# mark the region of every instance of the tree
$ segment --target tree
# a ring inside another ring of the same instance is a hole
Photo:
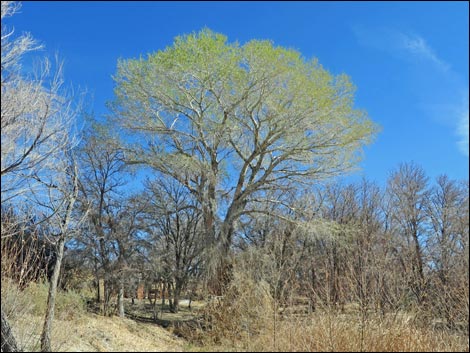
[[[457,182],[450,180],[446,175],[442,175],[437,178],[437,185],[432,188],[427,206],[427,213],[431,222],[433,238],[431,242],[432,248],[433,262],[436,267],[439,278],[443,285],[446,285],[449,280],[451,274],[452,260],[458,247],[458,221],[456,218],[458,214],[458,208],[462,206],[461,201],[463,193],[459,188]]]
[[[9,324],[4,313],[2,307],[1,312],[1,351],[4,352],[17,352],[18,350],[16,340],[12,332]]]
[[[174,313],[179,311],[179,301],[182,291],[187,287],[189,280],[194,273],[198,266],[203,248],[202,243],[201,215],[196,202],[182,185],[170,180],[160,180],[146,183],[146,191],[149,201],[146,213],[148,214],[148,225],[151,235],[150,241],[153,255],[161,258],[163,263],[163,273],[171,279],[170,283],[174,286],[171,309]]]
[[[119,189],[125,184],[124,177],[124,167],[122,151],[112,144],[104,144],[94,130],[88,130],[81,146],[80,161],[81,171],[79,203],[82,209],[90,209],[88,216],[88,229],[80,234],[77,240],[85,248],[95,264],[95,273],[97,278],[98,300],[103,303],[103,313],[108,315],[108,308],[113,285],[115,250],[118,246],[116,242],[117,236],[117,226],[122,200]],[[104,279],[104,293],[100,293],[99,279]]]
[[[25,34],[13,39],[13,30],[9,30],[3,23],[4,19],[12,15],[18,11],[20,4],[9,1],[2,1],[1,8],[2,25],[1,38],[1,156],[2,202],[25,192],[32,186],[34,180],[28,177],[44,168],[52,166],[65,148],[72,146],[71,142],[70,131],[76,112],[71,100],[62,89],[62,65],[59,64],[55,73],[51,72],[51,64],[47,59],[43,60],[34,73],[25,74],[21,62],[23,56],[27,53],[41,48],[29,34]]]
[[[296,51],[274,46],[271,42],[254,40],[242,45],[227,42],[226,37],[206,29],[198,33],[177,37],[172,46],[143,58],[119,61],[115,89],[116,100],[110,105],[113,110],[112,122],[123,129],[122,142],[129,163],[144,164],[175,180],[186,188],[200,203],[208,245],[217,245],[223,258],[229,253],[236,223],[245,214],[258,211],[257,204],[271,200],[266,197],[268,191],[289,189],[348,170],[358,161],[360,148],[370,140],[377,129],[364,112],[353,108],[354,88],[347,75],[332,76],[315,60],[307,61]]]
[[[63,232],[68,226],[69,218],[68,211],[64,210],[64,204],[73,208],[74,198],[70,198],[71,193],[63,194],[59,185],[66,169],[59,171],[61,175],[44,183],[43,179],[53,176],[52,171],[57,171],[57,167],[63,165],[65,155],[74,145],[71,128],[76,111],[69,98],[62,89],[61,63],[55,72],[51,74],[51,63],[44,59],[35,72],[26,74],[21,61],[25,54],[41,48],[29,33],[17,37],[13,36],[14,31],[4,26],[4,20],[18,11],[21,4],[9,1],[1,1],[2,28],[1,33],[1,165],[0,171],[1,179],[1,201],[3,206],[8,202],[19,214],[25,206],[27,199],[32,197],[41,203],[47,200],[48,195],[55,199],[52,212],[36,223],[46,222],[53,219],[59,222],[52,228],[60,230],[57,242],[57,260],[51,281],[46,318],[43,332],[44,344],[50,351],[50,328],[53,318],[55,293],[60,267],[60,257],[63,253]],[[2,306],[2,349],[16,350],[14,339],[10,334],[4,311]],[[46,208],[44,204],[38,207],[39,212],[33,211],[38,216]],[[12,236],[2,228],[2,238]],[[19,224],[24,223],[25,215],[18,217]],[[10,347],[3,347],[4,342]],[[62,217],[59,221],[57,217]]]
[[[39,205],[46,210],[49,210],[48,223],[53,236],[50,240],[55,245],[56,255],[56,260],[49,287],[45,319],[41,336],[41,352],[51,352],[51,333],[55,307],[55,301],[61,268],[62,261],[64,254],[65,242],[71,237],[74,230],[81,221],[77,218],[73,217],[74,208],[78,195],[79,187],[78,182],[79,178],[78,171],[78,167],[72,155],[68,155],[68,160],[64,158],[64,163],[56,171],[53,176],[57,181],[58,175],[62,174],[62,180],[59,179],[55,184],[48,183],[51,190],[47,201],[38,200]]]
[[[461,184],[445,175],[440,175],[436,180],[436,184],[431,190],[427,210],[431,225],[429,239],[431,259],[436,275],[434,279],[432,292],[428,294],[432,297],[432,309],[440,316],[446,319],[447,324],[454,328],[457,321],[468,322],[468,303],[465,308],[465,297],[468,297],[468,253],[464,253],[468,242],[468,224],[464,226],[466,217],[468,222],[468,185]]]
[[[405,257],[404,261],[405,268],[406,270],[408,264],[411,267],[410,271],[405,271],[410,274],[409,285],[415,296],[418,304],[422,304],[425,293],[424,289],[425,283],[425,254],[427,218],[428,218],[426,211],[429,197],[428,183],[428,179],[423,169],[414,163],[402,163],[398,169],[392,172],[388,180],[387,191],[393,206],[393,211],[392,218],[396,225],[397,234],[402,241],[401,250],[401,254]],[[409,254],[409,258],[406,258],[406,254]],[[410,261],[407,265],[405,261]]]

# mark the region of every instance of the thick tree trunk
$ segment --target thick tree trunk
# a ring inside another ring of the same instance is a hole
[[[3,309],[1,309],[1,351],[4,352],[18,352],[18,349],[15,337],[14,337],[9,324],[3,311]]]
[[[46,314],[42,332],[41,337],[41,352],[51,352],[51,335],[52,325],[54,317],[55,305],[55,301],[57,292],[57,288],[61,267],[61,263],[63,258],[65,241],[65,236],[60,236],[62,237],[58,240],[57,249],[57,259],[55,264],[54,269],[50,283],[48,295]]]
[[[119,286],[118,301],[119,315],[122,319],[123,318],[125,317],[124,306],[124,284],[122,280],[121,279],[120,288]]]
[[[206,246],[211,246],[215,244],[216,238],[216,230],[215,226],[216,212],[216,206],[215,185],[209,184],[208,187],[207,195],[204,195],[204,199],[202,203],[203,219],[204,225],[206,232],[205,231],[206,237]]]
[[[173,293],[173,303],[172,312],[174,313],[178,313],[179,309],[179,301],[182,289],[182,285],[181,280],[176,280],[175,287]]]

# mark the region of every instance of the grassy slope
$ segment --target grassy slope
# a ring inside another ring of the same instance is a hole
[[[166,330],[156,325],[145,323],[139,323],[129,319],[121,319],[117,317],[104,317],[93,314],[87,314],[74,328],[69,340],[65,345],[67,351],[96,351],[100,352],[111,351],[141,351],[146,352],[159,351],[163,352],[168,351],[182,351],[182,341],[178,339]]]
[[[117,317],[105,317],[91,313],[87,313],[71,320],[55,320],[52,334],[54,351],[83,352],[108,352],[129,351],[152,352],[182,351],[184,342],[160,326],[150,323],[141,323],[128,319],[121,319]],[[14,330],[22,349],[29,351],[37,351],[39,347],[39,337],[42,319],[41,317],[31,316],[26,320],[17,321],[17,326]],[[22,331],[29,335],[21,335]]]

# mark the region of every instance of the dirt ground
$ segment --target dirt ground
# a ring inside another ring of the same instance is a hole
[[[170,322],[179,321],[185,321],[193,319],[200,309],[204,306],[204,302],[200,301],[191,301],[191,308],[189,308],[189,300],[185,299],[180,301],[179,312],[177,313],[171,313],[168,306],[168,302],[165,304],[163,312],[161,309],[161,300],[157,300],[156,311],[157,309],[157,317],[161,323],[161,321],[166,321]],[[154,307],[147,298],[143,300],[135,300],[135,304],[133,306],[130,301],[126,300],[125,306],[126,314],[138,320],[140,319],[151,320],[153,319],[153,315]]]

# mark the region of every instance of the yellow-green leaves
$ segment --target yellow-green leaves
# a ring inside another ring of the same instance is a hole
[[[148,55],[147,59],[123,60],[119,62],[116,82],[115,121],[129,133],[139,134],[143,153],[148,152],[149,156],[159,162],[153,165],[175,164],[172,168],[157,168],[163,171],[183,168],[194,175],[211,174],[213,180],[221,180],[218,176],[225,175],[234,188],[241,193],[263,187],[275,187],[277,181],[311,180],[343,171],[354,166],[362,146],[375,134],[376,128],[365,112],[354,107],[354,86],[346,75],[333,76],[323,68],[316,59],[307,60],[297,51],[276,46],[271,41],[253,40],[242,45],[228,42],[227,37],[205,29],[199,32],[177,37],[172,46]],[[160,148],[145,148],[147,141]],[[232,170],[222,170],[223,166]]]

